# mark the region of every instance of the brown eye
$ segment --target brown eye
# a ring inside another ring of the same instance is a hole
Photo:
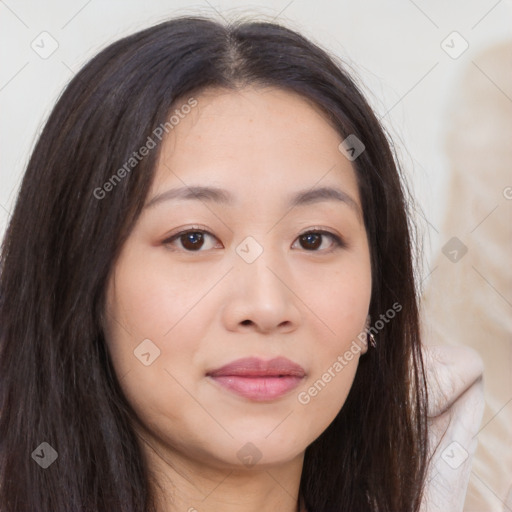
[[[300,236],[302,246],[306,249],[310,249],[314,250],[318,249],[321,245],[322,241],[322,235],[318,233],[308,233]]]
[[[189,232],[184,234],[179,237],[182,245],[185,249],[194,251],[200,249],[204,242],[204,236],[202,232]]]
[[[178,241],[179,243],[177,250],[183,250],[186,252],[202,252],[201,249],[205,250],[213,247],[208,247],[208,246],[204,249],[205,242],[210,236],[212,239],[216,237],[203,230],[191,230],[183,231],[174,235],[163,242],[166,245],[175,246]]]
[[[332,233],[325,231],[310,231],[301,235],[300,235],[298,239],[302,247],[308,251],[313,252],[321,252],[317,250],[322,246],[325,238],[331,239],[330,247],[326,248],[326,252],[329,252],[337,248],[346,246],[343,240],[338,236]]]

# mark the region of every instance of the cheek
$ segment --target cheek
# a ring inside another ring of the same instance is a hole
[[[160,259],[150,258],[142,261],[133,250],[130,255],[120,259],[116,267],[115,280],[111,281],[108,290],[106,339],[112,362],[126,394],[135,402],[143,400],[146,393],[169,392],[173,387],[173,376],[180,382],[186,382],[190,377],[190,369],[195,367],[193,358],[198,351],[197,343],[201,336],[199,323],[189,321],[195,316],[194,306],[205,289],[205,284],[194,286],[184,275],[162,276],[167,270]],[[184,374],[188,368],[188,375]]]
[[[312,360],[310,372],[304,385],[298,390],[297,398],[299,413],[305,420],[309,421],[310,429],[308,433],[312,440],[321,434],[331,423],[342,408],[351,389],[358,365],[359,359],[363,354],[363,345],[358,338],[367,309],[358,311],[344,312],[338,312],[338,316],[329,320],[337,335],[330,334],[318,339]]]
[[[359,261],[355,258],[347,258],[336,269],[310,269],[302,274],[308,278],[296,281],[301,284],[301,294],[312,315],[324,325],[326,334],[323,345],[326,350],[342,348],[348,339],[358,335],[364,327],[371,297],[371,273],[369,260],[362,255]]]
[[[306,416],[317,419],[312,425],[315,435],[319,435],[330,424],[344,404],[352,385],[364,346],[361,340],[368,312],[371,295],[371,274],[369,260],[361,256],[361,260],[347,260],[346,264],[337,271],[329,273],[328,280],[323,274],[310,275],[304,286],[309,290],[307,303],[314,316],[321,320],[320,329],[313,338],[316,343],[309,377],[298,393],[298,401]]]
[[[310,378],[306,384],[299,392],[297,396],[299,417],[303,417],[305,421],[309,421],[309,430],[310,442],[317,438],[330,424],[341,410],[351,388],[357,368],[358,357],[354,357],[351,361],[347,361],[343,364],[335,358]]]
[[[196,367],[194,358],[198,351],[198,342],[201,338],[197,323],[191,323],[187,314],[195,300],[195,295],[187,292],[188,288],[184,286],[181,294],[180,282],[176,278],[172,288],[162,279],[156,266],[148,266],[138,273],[127,271],[128,266],[119,265],[116,275],[116,284],[110,295],[109,306],[110,310],[107,342],[112,362],[123,393],[144,425],[153,429],[163,428],[171,429],[172,425],[180,423],[180,417],[185,409],[193,416],[200,416],[200,411],[193,412],[194,402],[185,391],[191,379],[196,378],[192,370]]]
[[[172,331],[201,298],[208,289],[209,283],[198,279],[196,275],[189,275],[179,266],[170,264],[164,250],[144,251],[138,251],[132,248],[125,257],[120,259],[116,267],[115,284],[110,295],[111,312],[115,319],[122,323],[131,334],[134,340],[139,339],[151,338],[160,339]]]

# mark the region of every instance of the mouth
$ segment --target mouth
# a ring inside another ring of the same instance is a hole
[[[286,394],[297,387],[306,375],[305,370],[299,365],[282,356],[268,361],[252,357],[239,359],[217,369],[208,371],[206,375],[226,390],[250,400],[261,402],[274,400]]]

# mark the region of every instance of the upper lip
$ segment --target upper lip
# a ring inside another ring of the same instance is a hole
[[[288,376],[305,377],[305,370],[299,365],[284,357],[279,357],[268,360],[264,360],[254,357],[248,357],[235,360],[217,369],[207,372],[207,375],[212,377],[221,376],[244,376],[248,377],[281,376]]]

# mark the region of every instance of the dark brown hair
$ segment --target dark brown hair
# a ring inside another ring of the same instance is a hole
[[[342,410],[320,437],[307,447],[300,487],[308,512],[409,512],[418,511],[427,468],[426,386],[420,346],[417,291],[413,267],[413,237],[408,215],[409,203],[394,152],[377,118],[340,61],[298,33],[278,24],[259,21],[237,21],[224,24],[205,18],[184,16],[156,25],[111,44],[86,64],[67,86],[53,110],[31,156],[2,246],[0,289],[0,511],[153,511],[150,481],[138,441],[131,426],[132,411],[119,386],[106,350],[101,320],[104,311],[106,284],[121,248],[138,217],[154,177],[158,151],[150,152],[110,193],[107,200],[98,200],[93,191],[107,182],[168,116],[177,99],[190,96],[210,87],[239,88],[250,84],[276,87],[298,93],[318,105],[343,138],[353,134],[365,144],[365,151],[354,161],[370,247],[373,286],[369,313],[376,319],[396,302],[403,308],[378,334],[378,345],[361,358],[352,388]],[[58,453],[58,460],[44,471],[30,456],[39,443],[48,442]]]

